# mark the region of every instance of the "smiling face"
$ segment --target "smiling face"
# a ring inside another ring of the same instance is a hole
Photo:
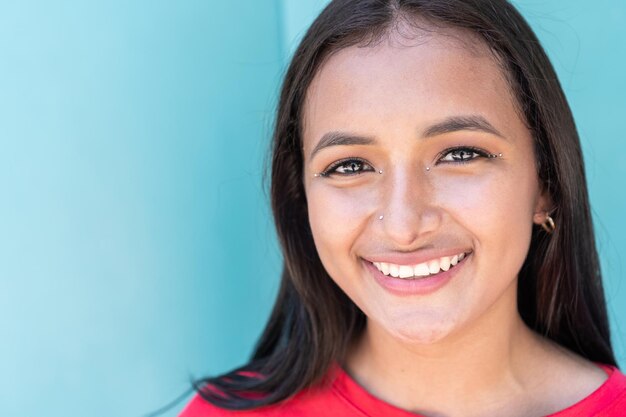
[[[517,276],[529,248],[533,220],[541,221],[539,213],[546,208],[537,177],[531,135],[517,112],[509,86],[494,56],[478,41],[471,48],[457,38],[429,32],[410,44],[395,35],[373,47],[350,47],[336,52],[324,63],[307,92],[303,124],[304,180],[311,229],[320,258],[329,275],[368,317],[368,325],[404,341],[430,344],[467,327],[494,312],[515,309]],[[466,39],[467,33],[450,32]]]

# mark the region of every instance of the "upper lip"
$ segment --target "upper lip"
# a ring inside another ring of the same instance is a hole
[[[469,249],[465,248],[448,248],[444,249],[430,249],[404,253],[400,252],[394,252],[384,253],[368,256],[364,256],[363,259],[370,262],[383,262],[401,265],[416,265],[444,257],[452,257],[464,253],[467,255],[473,252]]]

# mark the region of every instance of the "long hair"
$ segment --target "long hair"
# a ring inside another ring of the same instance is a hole
[[[504,0],[334,0],[326,7],[308,30],[295,53],[284,78],[277,110],[272,144],[271,201],[275,223],[284,258],[284,266],[279,293],[268,323],[248,364],[221,376],[196,381],[196,389],[207,400],[226,409],[248,409],[276,403],[322,381],[331,365],[342,358],[349,343],[364,329],[365,317],[352,301],[338,288],[322,266],[312,238],[303,183],[302,114],[306,92],[319,68],[332,53],[354,45],[371,45],[393,29],[399,19],[423,19],[436,25],[473,31],[488,47],[502,66],[525,122],[533,136],[537,170],[541,184],[548,192],[555,206],[551,215],[558,226],[551,236],[537,227],[533,232],[529,252],[519,274],[518,287],[518,309],[526,324],[540,334],[592,361],[616,365],[610,341],[610,333],[589,205],[581,148],[572,114],[554,70],[538,40],[525,20],[513,6]]]

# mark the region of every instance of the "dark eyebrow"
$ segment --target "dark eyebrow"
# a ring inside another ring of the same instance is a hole
[[[442,134],[465,130],[481,131],[505,138],[498,130],[483,117],[478,115],[472,115],[468,116],[456,116],[448,118],[431,126],[424,131],[423,136],[427,138]]]
[[[428,138],[447,133],[465,130],[482,131],[506,139],[498,130],[483,117],[478,115],[471,115],[467,116],[456,116],[450,117],[427,128],[422,135],[424,138]],[[320,151],[325,148],[333,146],[360,145],[370,145],[376,142],[375,138],[355,135],[354,134],[332,131],[323,135],[312,151],[310,156],[310,160]]]
[[[329,132],[324,134],[312,151],[310,157],[311,158],[322,149],[333,146],[346,145],[369,145],[375,143],[375,139],[370,137],[366,137],[338,132]]]

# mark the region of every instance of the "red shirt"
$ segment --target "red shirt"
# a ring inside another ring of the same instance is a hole
[[[308,389],[298,394],[290,400],[277,404],[247,411],[230,411],[218,408],[206,402],[197,394],[178,417],[281,417],[285,416],[296,417],[337,417],[341,416],[370,417],[419,417],[419,416],[391,405],[371,395],[339,367],[335,367],[336,377],[331,385]],[[598,389],[577,403],[561,411],[545,417],[619,417],[626,416],[626,376],[614,367],[601,365],[609,377]]]

